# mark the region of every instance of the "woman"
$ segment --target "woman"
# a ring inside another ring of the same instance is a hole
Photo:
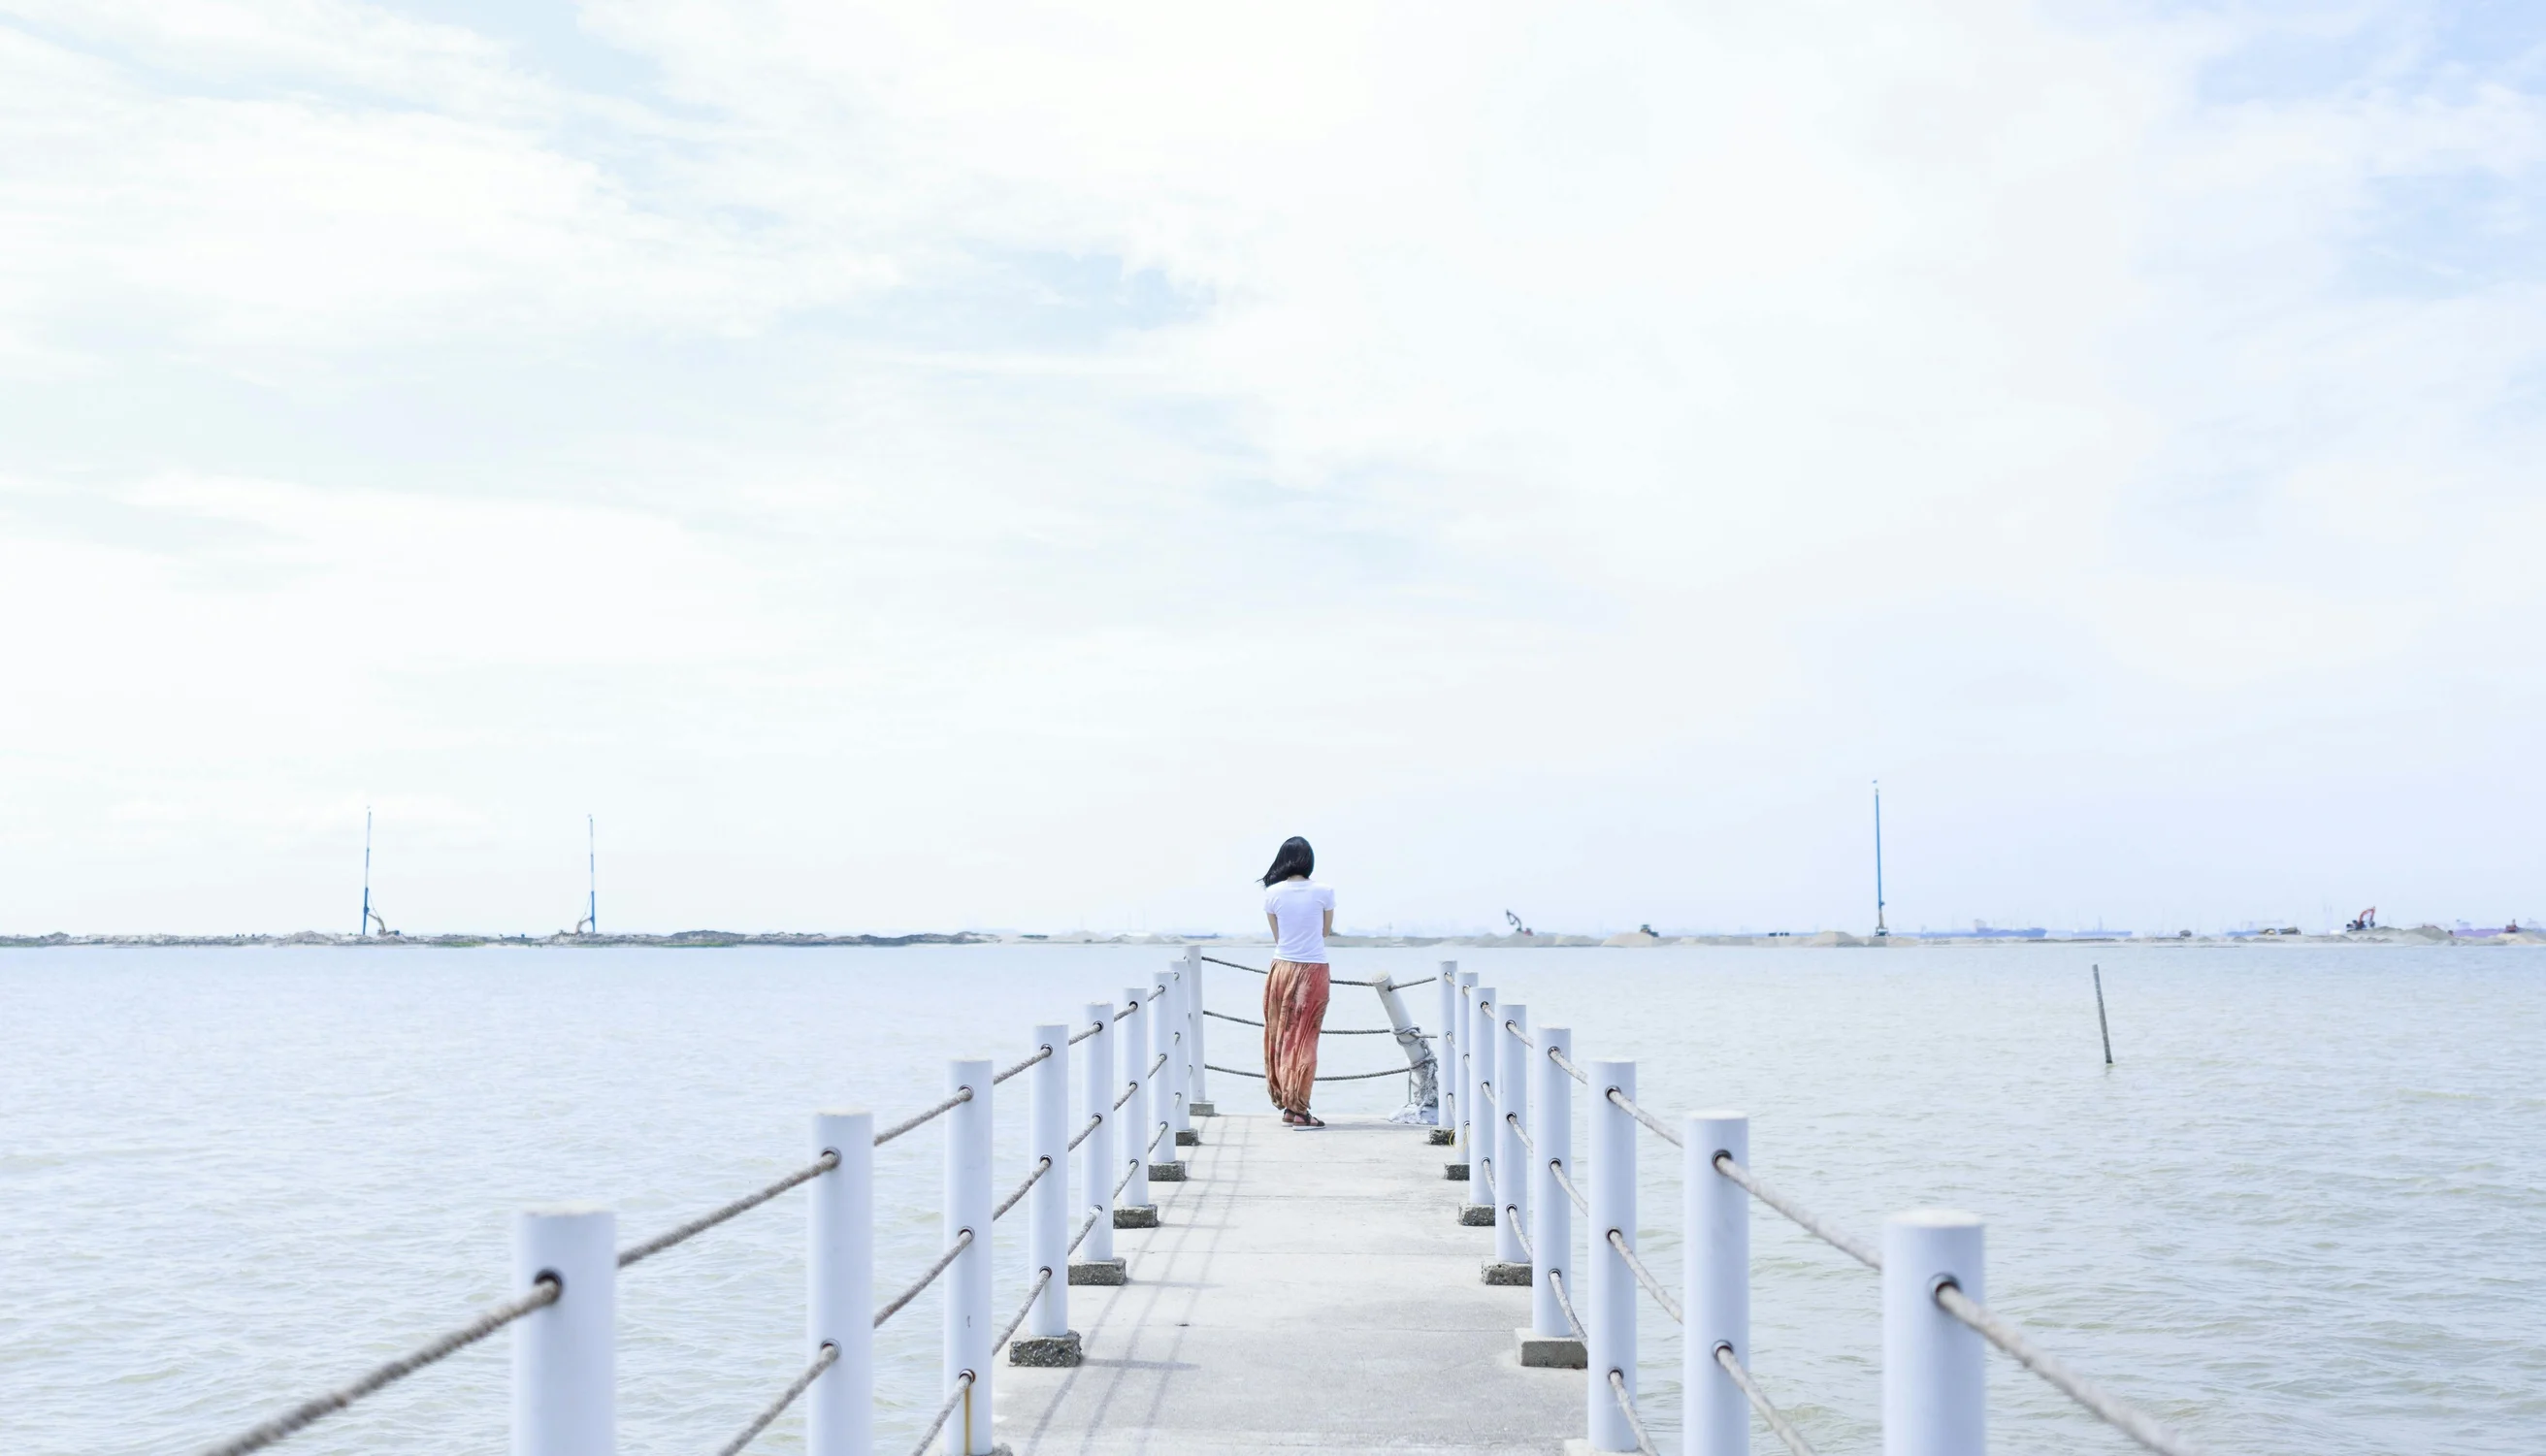
[[[1270,1099],[1282,1110],[1285,1123],[1296,1128],[1317,1128],[1326,1125],[1310,1112],[1318,1042],[1330,988],[1324,936],[1332,933],[1334,892],[1310,880],[1315,864],[1313,849],[1303,837],[1286,840],[1260,882],[1268,888],[1264,909],[1277,945],[1265,992],[1265,1066]]]

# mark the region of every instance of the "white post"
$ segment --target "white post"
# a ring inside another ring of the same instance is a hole
[[[1552,1172],[1558,1165],[1579,1185],[1570,1152],[1572,1080],[1547,1055],[1552,1051],[1570,1056],[1570,1028],[1543,1027],[1536,1033],[1540,1046],[1532,1063],[1530,1127],[1537,1144],[1532,1176],[1534,1264],[1531,1333],[1545,1338],[1571,1338],[1573,1334],[1557,1300],[1552,1272],[1566,1285],[1569,1297],[1578,1302],[1584,1294],[1572,1260],[1572,1205]]]
[[[1199,945],[1186,947],[1184,966],[1190,990],[1189,995],[1192,1080],[1188,1115],[1203,1115],[1217,1112],[1208,1089],[1206,1046],[1204,1031],[1206,983]]]
[[[1749,1456],[1750,1414],[1746,1401],[1715,1354],[1725,1344],[1746,1366],[1749,1361],[1749,1195],[1713,1166],[1718,1153],[1729,1153],[1737,1163],[1748,1164],[1746,1114],[1711,1110],[1683,1117],[1683,1315],[1684,1456]]]
[[[1036,1337],[1059,1338],[1068,1334],[1067,1269],[1069,1211],[1069,1027],[1056,1024],[1035,1027],[1037,1044],[1051,1049],[1052,1055],[1033,1069],[1031,1167],[1050,1163],[1028,1195],[1028,1282],[1047,1272],[1050,1276],[1028,1316],[1023,1333]]]
[[[1633,1434],[1609,1383],[1610,1372],[1621,1373],[1630,1398],[1637,1390],[1636,1335],[1638,1286],[1607,1235],[1614,1230],[1634,1249],[1637,1225],[1636,1145],[1637,1123],[1605,1093],[1613,1088],[1631,1098],[1635,1095],[1635,1062],[1595,1061],[1587,1068],[1591,1164],[1586,1236],[1587,1307],[1580,1310],[1586,1331],[1588,1433],[1592,1451],[1621,1452],[1636,1450]]]
[[[1459,1064],[1451,1068],[1451,1076],[1459,1080],[1459,1159],[1466,1160],[1470,1201],[1475,1201],[1477,1174],[1477,973],[1474,969],[1459,971],[1459,1012],[1450,1020],[1459,1030]]]
[[[1197,1142],[1189,1124],[1189,1105],[1193,1081],[1190,998],[1191,980],[1181,961],[1171,963],[1164,982],[1168,992],[1161,1005],[1168,1011],[1161,1022],[1171,1033],[1166,1047],[1170,1060],[1166,1071],[1171,1096],[1166,1119],[1170,1124],[1169,1146],[1188,1146]]]
[[[1985,1451],[1985,1347],[1980,1335],[1951,1317],[1934,1300],[1935,1289],[1948,1278],[1976,1301],[1984,1301],[1983,1272],[1984,1226],[1974,1215],[1953,1210],[1919,1209],[1894,1215],[1885,1222],[1883,1249],[1883,1456],[1982,1456]]]
[[[1151,1042],[1149,1064],[1158,1068],[1148,1085],[1150,1108],[1139,1132],[1144,1155],[1149,1159],[1153,1178],[1178,1158],[1172,1132],[1180,1100],[1176,1076],[1177,1020],[1174,1011],[1173,974],[1163,972],[1154,974],[1152,991],[1156,998],[1145,1013],[1150,1025]],[[1172,1181],[1181,1173],[1180,1168],[1162,1174]],[[1160,1136],[1161,1124],[1169,1129],[1168,1135]]]
[[[1495,1155],[1496,1261],[1519,1266],[1531,1261],[1522,1245],[1530,1216],[1531,1158],[1525,1148],[1530,1068],[1521,1034],[1527,1030],[1526,1007],[1517,1004],[1498,1007],[1494,1012],[1496,1085]]]
[[[815,1158],[836,1153],[839,1165],[810,1182],[808,1272],[808,1358],[818,1356],[824,1345],[837,1346],[838,1357],[807,1391],[807,1456],[871,1456],[873,1388],[873,1115],[866,1111],[817,1112],[812,1119],[811,1149]]]
[[[1469,1216],[1481,1222],[1490,1219],[1498,1195],[1500,1171],[1494,1164],[1500,1103],[1494,1080],[1494,1050],[1499,1037],[1494,1028],[1496,992],[1490,987],[1479,986],[1471,992],[1468,1031],[1469,1084],[1474,1103],[1470,1116],[1471,1175],[1467,1196],[1468,1208],[1485,1210]]]
[[[1115,1008],[1102,1004],[1088,1004],[1082,1011],[1083,1023],[1097,1028],[1087,1043],[1082,1092],[1087,1113],[1100,1121],[1080,1145],[1081,1207],[1094,1213],[1094,1223],[1081,1247],[1081,1261],[1093,1263],[1113,1260],[1113,1189],[1121,1168],[1113,1156],[1114,1134],[1120,1120],[1112,1105],[1121,1089],[1115,1082],[1113,1019]]]
[[[1441,1100],[1437,1125],[1445,1135],[1435,1141],[1444,1141],[1455,1148],[1459,1138],[1458,1113],[1465,1103],[1461,1095],[1460,1064],[1457,1057],[1456,1014],[1460,1003],[1455,960],[1444,960],[1439,963],[1439,1013],[1436,1029],[1437,1084]]]
[[[1130,1013],[1119,1025],[1122,1042],[1120,1080],[1113,1092],[1120,1097],[1128,1088],[1129,1093],[1114,1121],[1115,1178],[1123,1178],[1125,1163],[1130,1165],[1128,1179],[1123,1185],[1118,1208],[1151,1210],[1147,1217],[1154,1218],[1153,1197],[1148,1184],[1146,1145],[1151,1125],[1147,1121],[1149,1103],[1147,1067],[1150,1059],[1146,1030],[1149,1009],[1143,988],[1126,988],[1122,995]]]
[[[554,1276],[562,1286],[558,1300],[515,1322],[512,1348],[512,1456],[612,1456],[615,1442],[615,1328],[616,1223],[613,1211],[584,1205],[532,1209],[517,1216],[514,1241],[514,1289],[525,1294],[544,1276]]]
[[[973,1381],[947,1422],[947,1449],[956,1456],[988,1456],[993,1442],[992,1287],[991,1245],[992,1061],[957,1060],[949,1063],[948,1094],[970,1088],[974,1095],[947,1113],[944,1236],[948,1246],[969,1230],[974,1240],[943,1275],[947,1298],[943,1349],[943,1390],[952,1393],[968,1372]]]

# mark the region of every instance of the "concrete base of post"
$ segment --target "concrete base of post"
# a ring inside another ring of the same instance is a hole
[[[1198,1131],[1189,1127],[1174,1134],[1174,1141],[1177,1146],[1194,1147],[1201,1145],[1201,1139]]]
[[[1150,1181],[1180,1182],[1186,1180],[1187,1176],[1185,1165],[1181,1162],[1151,1163],[1146,1173]]]
[[[1519,1365],[1530,1368],[1582,1369],[1587,1368],[1587,1354],[1583,1340],[1565,1335],[1543,1335],[1525,1327],[1514,1330]]]
[[[1119,1230],[1128,1229],[1153,1229],[1159,1227],[1158,1210],[1155,1204],[1118,1206],[1114,1211],[1114,1227]]]
[[[1533,1265],[1526,1262],[1511,1262],[1488,1259],[1481,1264],[1481,1282],[1490,1286],[1529,1287],[1533,1284]]]
[[[1082,1364],[1081,1336],[1072,1330],[1060,1336],[1018,1336],[1011,1339],[1009,1346],[1009,1361],[1012,1365],[1032,1367],[1074,1367]]]
[[[1212,1117],[1217,1115],[1215,1102],[1207,1100],[1197,1100],[1188,1105],[1188,1115],[1195,1117]]]
[[[1446,1180],[1461,1181],[1469,1181],[1471,1176],[1470,1165],[1464,1163],[1451,1163],[1444,1166],[1444,1176]]]
[[[1492,1227],[1495,1223],[1495,1211],[1491,1206],[1468,1204],[1460,1206],[1458,1222],[1464,1227]]]
[[[1432,1146],[1453,1146],[1456,1141],[1455,1129],[1435,1127],[1428,1132],[1428,1143]]]
[[[1128,1282],[1127,1259],[1114,1259],[1075,1261],[1068,1264],[1067,1283],[1074,1286],[1122,1286]],[[1152,1222],[1150,1226],[1154,1227],[1154,1208],[1151,1208]]]

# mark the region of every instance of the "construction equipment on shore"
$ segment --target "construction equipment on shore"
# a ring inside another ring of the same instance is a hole
[[[2376,908],[2372,907],[2364,910],[2345,926],[2345,930],[2353,932],[2376,929]]]

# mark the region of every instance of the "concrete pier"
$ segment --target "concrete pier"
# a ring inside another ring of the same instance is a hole
[[[1479,1283],[1479,1260],[1493,1253],[1487,1236],[1455,1222],[1459,1192],[1440,1178],[1425,1128],[1340,1119],[1324,1130],[1294,1132],[1267,1115],[1214,1118],[1209,1140],[1190,1154],[1183,1185],[1157,1189],[1161,1226],[1117,1244],[1129,1266],[1125,1286],[1073,1290],[1070,1321],[1082,1336],[1083,1363],[1071,1368],[1002,1368],[997,1439],[1023,1456],[1296,1456],[1303,1452],[1554,1453],[1582,1432],[1582,1372],[1521,1367],[1512,1332],[1529,1323],[1529,1291]]]

